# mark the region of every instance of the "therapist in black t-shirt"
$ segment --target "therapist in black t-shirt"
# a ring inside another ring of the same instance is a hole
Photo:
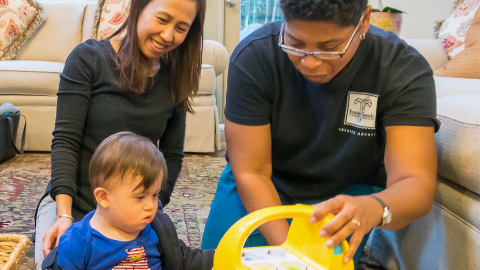
[[[58,243],[60,237],[71,225],[74,220],[79,221],[88,213],[96,208],[96,201],[89,183],[89,164],[93,154],[100,143],[106,138],[121,131],[130,131],[149,139],[157,145],[164,155],[168,172],[168,178],[158,197],[165,206],[169,201],[182,165],[187,111],[192,112],[190,100],[198,91],[201,66],[201,50],[206,4],[206,0],[131,0],[129,6],[129,14],[124,24],[109,38],[101,40],[88,40],[76,47],[66,61],[64,69],[60,76],[55,127],[52,144],[52,173],[51,180],[40,202],[36,216],[36,230],[35,261],[37,269],[41,269],[43,259]],[[135,172],[141,169],[134,168],[138,164],[131,164]]]
[[[415,50],[394,34],[369,25],[372,7],[367,5],[367,0],[280,0],[285,20],[266,25],[247,37],[237,47],[230,58],[226,112],[227,166],[221,175],[203,237],[202,248],[215,248],[228,228],[246,214],[265,207],[295,203],[317,204],[318,208],[311,219],[312,223],[321,220],[329,213],[337,214],[322,230],[320,236],[328,238],[327,247],[333,247],[349,237],[350,250],[343,259],[358,262],[369,233],[376,226],[391,230],[396,230],[427,214],[432,206],[435,193],[437,164],[434,132],[440,127],[436,115],[436,97],[432,70],[426,60]],[[286,239],[289,226],[286,220],[276,220],[262,226],[247,239],[246,246],[279,245]]]

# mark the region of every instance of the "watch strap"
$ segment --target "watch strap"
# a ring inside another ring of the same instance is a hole
[[[388,206],[385,203],[385,202],[376,196],[374,195],[370,195],[371,197],[375,199],[381,204],[383,209],[383,213],[381,221],[379,224],[379,226],[383,226],[387,225],[386,216],[389,212],[390,211]]]
[[[374,195],[370,195],[371,197],[377,200],[381,204],[383,208],[388,208],[388,207],[384,202],[384,201],[379,198],[378,197]]]

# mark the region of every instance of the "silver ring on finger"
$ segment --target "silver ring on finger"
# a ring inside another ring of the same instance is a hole
[[[355,219],[351,219],[351,222],[355,224],[356,224],[357,227],[355,228],[358,229],[358,226],[359,228],[361,223],[357,220]]]

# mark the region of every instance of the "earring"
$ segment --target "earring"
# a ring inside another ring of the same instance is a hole
[[[361,41],[362,40],[366,39],[365,38],[365,32],[364,34],[360,34]]]

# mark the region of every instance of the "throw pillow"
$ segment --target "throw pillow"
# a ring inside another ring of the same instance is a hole
[[[443,24],[440,30],[439,36],[446,51],[450,58],[454,58],[457,54],[465,49],[465,40],[466,34],[471,25],[476,12],[480,5],[480,0],[464,0],[452,13],[450,17]]]
[[[439,33],[441,28],[443,24],[446,20],[441,20],[443,21],[437,21],[435,22],[434,31],[434,38],[437,39],[439,38]],[[462,3],[463,3],[464,0],[455,0],[453,7],[453,9],[451,13],[456,10],[458,6]]]
[[[92,32],[91,38],[101,40],[99,39],[104,39],[115,33],[125,21],[128,15],[130,0],[100,0],[98,3],[97,10],[95,15],[95,19],[94,26]]]
[[[0,0],[0,61],[11,60],[15,57],[17,52],[28,39],[33,35],[46,19],[46,15],[43,11],[43,8],[35,0]]]
[[[452,77],[467,78],[480,79],[480,9],[477,9],[474,17],[470,27],[466,34],[465,43],[465,50],[457,54],[446,66],[439,69],[435,71],[434,75],[444,77]]]

